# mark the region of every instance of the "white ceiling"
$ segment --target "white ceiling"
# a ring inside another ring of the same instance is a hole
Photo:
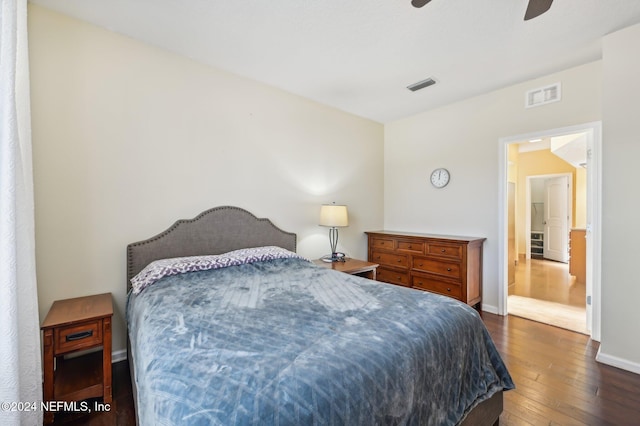
[[[549,12],[530,21],[523,20],[528,0],[433,0],[420,10],[412,7],[409,0],[136,0],[29,0],[32,2],[169,50],[221,69],[253,79],[342,110],[383,123],[512,84],[599,59],[602,36],[640,21],[640,0],[555,0]],[[416,93],[408,91],[405,86],[429,77],[435,78],[437,84]]]
[[[518,152],[522,153],[540,150],[547,150],[577,168],[586,166],[587,160],[587,134],[584,132],[572,134],[548,137],[519,142],[518,147]]]

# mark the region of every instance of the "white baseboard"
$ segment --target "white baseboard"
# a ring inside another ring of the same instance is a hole
[[[482,306],[482,310],[483,312],[487,312],[493,314],[498,314],[498,310],[497,307],[490,305],[484,304],[483,302]]]
[[[631,362],[631,361],[601,352],[601,347],[600,347],[595,358],[598,362],[618,368],[637,374],[640,374],[640,363]]]
[[[127,359],[127,353],[126,349],[121,349],[123,350],[113,351],[112,354],[112,363],[122,361]]]

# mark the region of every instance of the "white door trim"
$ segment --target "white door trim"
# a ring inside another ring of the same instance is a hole
[[[499,180],[498,184],[499,192],[498,237],[499,241],[498,254],[499,263],[498,274],[499,281],[498,290],[498,314],[507,315],[508,278],[507,245],[508,233],[507,229],[508,223],[506,180],[508,175],[508,145],[526,140],[584,132],[587,133],[587,148],[590,159],[587,178],[591,185],[588,186],[587,207],[587,295],[591,289],[591,325],[591,336],[593,340],[600,341],[601,323],[601,237],[602,233],[601,216],[602,209],[601,202],[602,180],[601,172],[602,166],[602,122],[598,121],[560,128],[546,130],[525,134],[503,137],[498,140],[499,168]]]

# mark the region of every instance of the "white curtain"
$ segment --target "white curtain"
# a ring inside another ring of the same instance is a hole
[[[29,81],[27,31],[27,0],[0,0],[0,216],[0,404],[0,425],[33,425],[42,424],[42,413],[39,409],[35,411],[8,411],[6,403],[37,402],[42,401],[42,385],[39,324],[35,267],[34,212],[29,93]]]

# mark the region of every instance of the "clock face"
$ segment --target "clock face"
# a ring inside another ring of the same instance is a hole
[[[442,188],[446,186],[449,182],[450,176],[449,171],[443,168],[439,168],[434,170],[431,174],[431,178],[430,179],[433,186],[437,188]]]

